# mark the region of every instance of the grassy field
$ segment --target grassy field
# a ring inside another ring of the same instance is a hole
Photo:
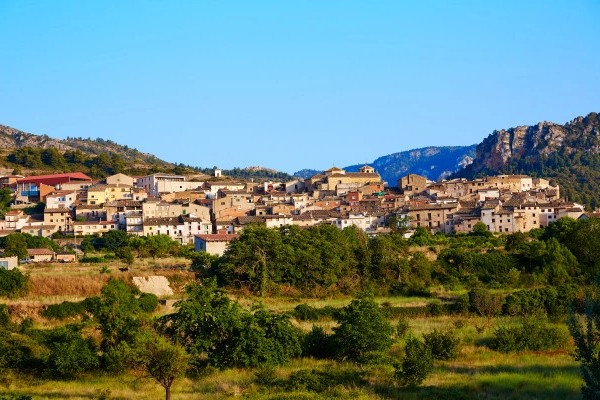
[[[394,379],[393,366],[360,367],[353,364],[303,358],[294,360],[290,363],[275,370],[276,381],[270,386],[259,385],[256,381],[256,370],[248,369],[212,370],[197,378],[182,378],[174,381],[172,399],[228,399],[232,398],[263,399],[554,399],[566,400],[581,398],[580,389],[582,384],[577,363],[570,354],[572,343],[563,349],[543,352],[528,352],[505,354],[493,351],[486,346],[496,326],[520,323],[518,318],[503,317],[497,318],[442,316],[423,317],[409,319],[410,329],[417,337],[436,329],[453,329],[461,339],[462,347],[457,360],[436,362],[434,371],[420,388],[408,389],[399,387]],[[22,306],[28,317],[46,304],[67,300],[79,300],[85,297],[98,294],[103,284],[111,277],[128,278],[143,275],[166,275],[180,293],[185,284],[193,279],[193,274],[178,267],[190,264],[184,260],[172,259],[168,260],[148,260],[132,265],[127,272],[119,272],[120,262],[108,264],[109,273],[100,273],[101,265],[55,264],[40,266],[27,266],[24,271],[31,276],[30,294],[18,300],[1,300],[14,306]],[[28,395],[38,399],[164,399],[164,390],[151,379],[129,374],[114,376],[104,374],[85,376],[76,381],[55,381],[5,374],[0,379],[0,395]],[[333,384],[318,393],[307,387],[289,387],[288,377],[295,371],[303,369],[325,371],[348,371],[361,378],[356,381]],[[246,305],[261,302],[270,310],[289,311],[299,304],[306,303],[314,307],[344,307],[351,299],[347,297],[334,297],[322,299],[275,297],[254,297],[238,292],[231,295]],[[433,299],[414,297],[383,297],[376,300],[381,304],[396,307],[425,305]],[[323,320],[316,323],[293,321],[307,331],[314,323],[330,330],[336,322],[330,320]],[[403,352],[402,345],[399,341],[390,352],[399,360]],[[38,315],[33,320],[40,326],[50,324]],[[565,323],[559,321],[554,323],[566,331]]]

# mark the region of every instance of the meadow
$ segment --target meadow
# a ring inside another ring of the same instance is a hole
[[[266,372],[259,368],[233,368],[222,370],[208,367],[200,376],[180,378],[174,382],[172,392],[173,399],[226,399],[240,397],[250,399],[547,399],[580,399],[582,382],[578,364],[571,355],[573,348],[572,341],[562,348],[540,351],[530,351],[503,353],[491,350],[488,345],[497,327],[518,325],[523,318],[509,316],[487,317],[471,315],[415,315],[408,319],[410,332],[418,337],[435,329],[453,331],[460,340],[460,350],[455,360],[435,362],[433,371],[419,387],[409,388],[398,386],[392,365],[367,365],[305,357],[293,359],[288,363]],[[178,258],[135,263],[125,272],[120,271],[121,263],[106,264],[104,269],[95,264],[63,264],[29,265],[24,270],[30,277],[30,291],[24,298],[1,301],[10,306],[21,306],[24,311],[22,318],[31,318],[38,327],[56,327],[56,321],[49,321],[38,314],[44,306],[66,300],[77,301],[99,293],[102,286],[110,277],[128,280],[134,275],[164,275],[178,287],[174,298],[178,298],[185,283],[193,280],[194,274],[177,266],[186,264]],[[0,399],[15,399],[25,395],[37,399],[154,399],[164,397],[164,390],[152,380],[131,372],[116,375],[103,372],[85,374],[74,380],[53,380],[6,371],[0,381]],[[260,297],[239,291],[229,291],[229,296],[247,306],[258,302],[278,313],[291,313],[298,304],[306,304],[316,308],[330,307],[339,308],[346,306],[352,298],[346,296],[315,298],[267,296]],[[384,296],[375,299],[384,308],[418,307],[439,301],[436,297]],[[314,321],[302,321],[292,317],[292,323],[306,331],[316,324],[330,332],[337,322],[327,316]],[[397,338],[390,351],[391,357],[399,362],[403,353],[403,339]],[[311,371],[319,373],[301,380],[293,374],[299,371]],[[568,333],[566,324],[559,318],[551,324]],[[444,300],[460,293],[444,292],[437,295]],[[172,311],[163,306],[155,312],[156,316]],[[392,317],[389,321],[395,325],[398,318]]]

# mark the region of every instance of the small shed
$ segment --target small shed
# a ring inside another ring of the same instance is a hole
[[[72,253],[71,253],[59,252],[61,253],[56,253],[56,254],[55,258],[57,262],[66,263],[76,262],[76,254]]]

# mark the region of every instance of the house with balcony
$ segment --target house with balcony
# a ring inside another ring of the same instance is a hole
[[[18,179],[16,182],[16,201],[21,204],[33,203],[45,201],[47,195],[57,189],[62,185],[71,183],[78,184],[92,184],[92,178],[80,172],[67,173],[33,176]]]

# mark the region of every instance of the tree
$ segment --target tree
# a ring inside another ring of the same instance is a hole
[[[402,385],[412,387],[420,385],[427,377],[433,369],[433,357],[430,348],[414,336],[409,336],[406,341],[405,354],[401,366],[396,369],[395,375]]]
[[[83,373],[95,369],[100,365],[92,339],[84,339],[77,330],[72,327],[60,327],[55,329],[45,332],[43,342],[47,345],[50,350],[46,363],[47,367],[52,375],[57,375],[61,378],[73,378]]]
[[[8,270],[0,268],[0,296],[13,297],[17,296],[27,291],[28,276],[21,273],[18,269]]]
[[[16,256],[20,259],[26,258],[28,254],[27,251],[27,241],[24,235],[19,233],[15,233],[7,236],[4,243],[4,252],[3,252],[5,256]]]
[[[128,243],[128,237],[126,231],[116,230],[111,230],[104,233],[102,237],[105,249],[109,250],[114,252],[121,248],[126,247]]]
[[[184,374],[188,367],[189,357],[184,348],[177,344],[173,344],[165,338],[153,332],[146,332],[138,337],[135,357],[137,366],[150,377],[154,379],[158,383],[165,389],[165,400],[170,400],[171,396],[171,387],[175,379]]]
[[[154,258],[158,257],[162,257],[166,255],[172,251],[177,245],[168,235],[159,234],[159,235],[150,236],[145,239],[144,245],[149,255]]]
[[[140,328],[142,320],[140,305],[136,297],[137,293],[120,280],[111,279],[102,289],[100,296],[94,304],[92,313],[98,322],[102,334],[101,349],[104,353],[105,361],[110,369],[121,370],[125,368],[131,347]]]
[[[600,303],[598,299],[598,287],[595,287],[595,293],[589,295],[586,301],[585,314],[585,323],[582,324],[575,313],[571,313],[568,323],[570,333],[574,340],[575,346],[575,359],[580,362],[580,369],[584,383],[581,390],[584,400],[600,399],[600,350],[597,339],[600,335]]]
[[[363,356],[368,352],[377,351],[387,351],[392,343],[392,335],[394,331],[393,327],[387,320],[378,305],[370,294],[362,294],[342,310],[338,319],[339,326],[335,327],[333,338],[339,358],[356,360]]]

